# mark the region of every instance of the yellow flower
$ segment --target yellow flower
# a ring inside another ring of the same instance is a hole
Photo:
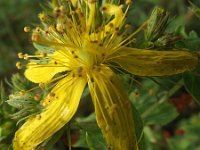
[[[19,54],[30,61],[25,72],[25,76],[33,82],[38,83],[41,88],[47,85],[54,86],[49,94],[42,102],[44,109],[41,113],[28,119],[16,133],[13,143],[14,150],[31,150],[51,136],[70,121],[77,109],[82,94],[86,85],[89,87],[95,109],[97,122],[106,140],[109,149],[114,150],[138,150],[138,145],[136,137],[132,111],[130,102],[126,93],[121,86],[120,80],[114,72],[123,69],[135,75],[146,76],[159,76],[175,74],[194,69],[198,64],[198,54],[187,51],[166,51],[144,50],[126,47],[134,40],[134,36],[141,28],[128,36],[129,26],[124,24],[131,0],[127,1],[126,5],[118,5],[108,0],[107,2],[101,5],[96,0],[64,1],[61,0],[52,2],[52,14],[44,13],[39,15],[42,21],[43,27],[37,27],[32,34],[32,40],[39,51],[36,55]]]

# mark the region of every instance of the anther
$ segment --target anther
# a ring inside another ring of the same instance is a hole
[[[16,65],[16,66],[18,69],[22,69],[22,65],[21,62],[17,62]]]
[[[26,92],[22,90],[22,91],[19,92],[20,97],[21,96],[23,96],[27,93]]]
[[[55,93],[51,93],[53,92],[49,93],[48,97],[51,98],[55,97]]]
[[[27,32],[25,33],[30,32],[31,28],[27,26],[25,27],[24,28],[24,32]]]
[[[77,68],[77,72],[80,73],[83,71],[83,66],[82,68],[81,66]]]
[[[46,32],[45,30],[45,34],[48,35],[49,33],[48,29]]]
[[[63,29],[62,24],[57,24],[56,27],[57,31],[62,33],[63,31]]]
[[[56,7],[54,9],[54,13],[60,13],[60,8]]]
[[[89,3],[92,4],[96,3],[96,0],[90,0]]]
[[[116,27],[115,30],[118,31],[119,31],[119,27]]]
[[[131,25],[130,24],[126,24],[125,27],[126,29],[130,29],[131,27]]]
[[[39,121],[42,117],[39,113],[36,117]]]
[[[106,11],[107,8],[104,6],[100,9],[103,11]]]
[[[45,85],[44,83],[39,83],[39,87],[43,89]]]
[[[66,11],[66,8],[64,6],[60,6],[59,10],[63,13],[67,12]]]
[[[71,11],[70,14],[72,16],[76,13],[73,11]]]
[[[35,31],[39,33],[41,31],[40,27],[36,27]]]
[[[40,37],[41,36],[37,33],[33,33],[31,39],[34,43],[35,42],[39,41]]]
[[[135,97],[137,97],[141,94],[137,91],[135,91],[134,94]]]
[[[21,53],[18,53],[18,58],[21,58],[19,59],[23,58],[24,58],[24,57],[23,53],[19,52]]]
[[[41,22],[42,20],[42,22],[46,21],[47,17],[46,14],[42,13],[41,12],[38,16]]]
[[[39,101],[41,99],[41,95],[40,94],[37,94],[34,96],[34,100]]]
[[[105,53],[102,53],[101,56],[104,57],[105,57]]]
[[[126,5],[132,5],[132,0],[126,0],[125,4],[126,2]]]
[[[29,56],[28,54],[24,54],[24,57],[22,57],[26,60],[28,60]]]

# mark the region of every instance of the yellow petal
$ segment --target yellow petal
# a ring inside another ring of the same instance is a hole
[[[68,58],[61,52],[56,51],[53,55],[52,58],[52,60],[47,64],[43,64],[39,65],[35,63],[32,62],[27,65],[27,70],[26,68],[25,74],[26,78],[27,78],[31,81],[37,83],[45,83],[51,80],[54,76],[56,74],[60,72],[66,71],[69,70],[68,62]]]
[[[148,50],[132,48],[128,48],[126,47],[119,50],[119,51],[108,58],[108,61],[111,62],[117,63],[119,65],[125,70],[135,75],[144,76],[158,76],[171,75],[185,72],[186,71],[192,70],[196,68],[198,64],[198,55],[197,53],[185,50],[176,50],[166,51]]]
[[[51,136],[66,124],[73,116],[76,111],[79,104],[80,99],[86,83],[85,79],[78,77],[80,78],[75,78],[71,76],[69,76],[64,79],[61,80],[54,88],[51,92],[51,93],[47,98],[51,101],[52,99],[52,101],[41,113],[36,116],[32,117],[25,122],[20,129],[16,132],[15,137],[13,143],[14,150],[33,150],[38,145]]]
[[[89,78],[89,86],[93,101],[95,108],[97,122],[102,131],[103,134],[106,140],[108,147],[108,149],[115,150],[138,150],[137,142],[135,133],[133,117],[131,106],[130,102],[126,93],[124,92],[119,80],[117,77],[110,69],[106,68],[101,68],[101,71],[94,72],[92,75],[92,79],[94,80],[94,85]]]
[[[109,15],[112,16],[114,15],[114,19],[110,21],[108,25],[106,25],[105,30],[106,31],[110,28],[109,25],[111,22],[114,26],[115,27],[119,27],[124,19],[124,14],[122,10],[122,6],[118,6],[113,4],[105,4],[103,7],[104,12]]]

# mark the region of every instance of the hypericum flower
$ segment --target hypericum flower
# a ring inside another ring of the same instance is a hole
[[[120,78],[114,73],[123,69],[135,75],[146,76],[159,76],[176,74],[193,69],[198,65],[198,54],[187,51],[167,51],[145,50],[126,47],[134,40],[134,35],[143,27],[131,34],[127,34],[129,31],[129,25],[125,25],[126,16],[131,3],[130,0],[124,5],[119,5],[109,0],[102,4],[98,1],[94,0],[87,0],[65,1],[59,0],[54,2],[51,6],[53,10],[51,14],[44,12],[39,15],[42,22],[43,27],[38,27],[32,31],[32,40],[39,51],[35,55],[21,54],[19,56],[30,61],[25,72],[25,76],[33,82],[38,83],[42,89],[45,85],[50,85],[53,87],[51,91],[41,103],[45,107],[41,113],[34,117],[29,118],[16,133],[13,144],[14,150],[31,150],[48,138],[70,121],[77,109],[82,94],[86,85],[89,87],[96,114],[97,122],[106,140],[109,149],[114,150],[138,150],[138,145],[136,137],[132,111],[130,102],[120,83]],[[17,63],[20,68],[21,64]]]

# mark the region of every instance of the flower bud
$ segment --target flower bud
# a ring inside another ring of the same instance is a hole
[[[147,23],[147,25],[145,33],[145,37],[147,41],[149,41],[153,42],[157,40],[164,32],[168,24],[169,17],[169,13],[163,9],[159,7],[155,7],[153,10],[151,15]]]

